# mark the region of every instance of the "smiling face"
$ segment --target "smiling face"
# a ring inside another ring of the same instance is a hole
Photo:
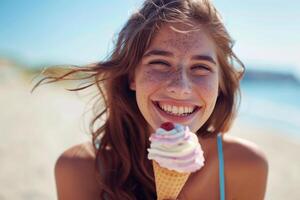
[[[197,30],[186,33],[179,32],[173,29],[182,30],[187,30],[188,26],[183,24],[170,25],[166,24],[159,29],[136,69],[134,77],[130,84],[130,88],[136,91],[136,99],[139,109],[152,130],[156,129],[164,122],[169,121],[189,126],[191,131],[196,132],[207,120],[213,111],[218,96],[219,80],[219,67],[214,43],[201,28]]]

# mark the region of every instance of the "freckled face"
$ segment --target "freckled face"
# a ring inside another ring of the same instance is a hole
[[[206,34],[201,27],[199,30],[186,33],[179,32],[173,29],[169,24],[165,24],[156,34],[136,69],[134,79],[130,84],[130,88],[136,91],[136,99],[139,109],[152,130],[157,129],[163,122],[170,121],[183,124],[188,125],[193,132],[196,132],[207,120],[213,111],[217,99],[219,82],[219,68],[214,43]],[[183,24],[178,24],[172,27],[181,30],[187,30],[187,26]]]

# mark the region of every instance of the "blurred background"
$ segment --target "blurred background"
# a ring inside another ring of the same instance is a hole
[[[64,89],[69,85],[58,83],[39,87],[33,94],[29,93],[37,79],[34,79],[44,67],[55,65],[83,65],[99,61],[104,58],[112,47],[112,40],[133,11],[138,8],[142,1],[138,0],[116,0],[106,1],[98,0],[74,1],[0,0],[0,138],[0,200],[15,199],[56,199],[54,176],[54,163],[63,150],[75,144],[89,140],[88,123],[91,117],[89,100],[93,91],[82,93],[70,92]],[[299,54],[300,44],[300,1],[294,0],[283,1],[275,0],[240,0],[214,0],[215,4],[223,16],[225,24],[236,42],[233,49],[246,66],[246,74],[241,86],[242,92],[242,100],[238,117],[230,133],[254,142],[265,152],[269,160],[269,174],[266,199],[299,199],[300,167],[300,58]],[[56,67],[51,73],[60,72]]]

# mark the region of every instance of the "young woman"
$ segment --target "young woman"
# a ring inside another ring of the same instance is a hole
[[[51,82],[66,79],[72,74],[82,72],[89,74],[88,78],[94,78],[93,84],[97,86],[104,105],[91,124],[92,128],[100,118],[105,118],[105,123],[91,130],[93,135],[93,143],[79,144],[65,151],[58,159],[55,168],[58,197],[59,200],[108,199],[118,200],[135,199],[143,200],[150,199],[156,199],[155,186],[152,164],[147,158],[147,149],[149,145],[149,136],[164,122],[169,121],[189,126],[191,131],[195,132],[204,151],[205,165],[198,171],[192,173],[178,196],[179,200],[206,200],[225,199],[258,200],[263,199],[266,188],[268,166],[264,154],[253,144],[244,140],[226,134],[230,128],[236,115],[239,87],[239,83],[244,71],[238,70],[234,64],[244,67],[232,50],[233,42],[222,22],[218,12],[209,0],[146,0],[139,11],[133,14],[120,32],[114,49],[108,59],[90,66],[75,69],[66,75],[47,81]]]

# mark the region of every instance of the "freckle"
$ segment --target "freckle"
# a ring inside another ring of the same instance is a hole
[[[168,73],[154,72],[156,71],[150,70],[146,70],[144,73],[143,80],[144,82],[151,83],[156,83],[160,82],[164,80],[167,80],[165,79],[169,77]]]
[[[195,48],[195,44],[199,44],[199,40],[202,40],[202,37],[197,35],[193,35],[180,33],[176,33],[175,39],[170,39],[166,41],[162,42],[165,44],[170,48],[174,48],[179,49],[184,53],[188,52],[191,48]]]
[[[144,80],[147,82],[156,82],[157,80],[151,71],[146,71],[144,76]]]

